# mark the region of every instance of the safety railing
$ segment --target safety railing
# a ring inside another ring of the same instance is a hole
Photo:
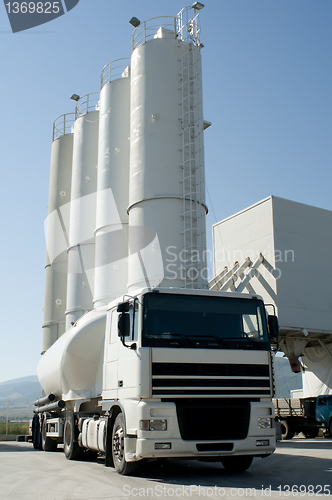
[[[99,104],[100,94],[98,93],[92,93],[81,97],[77,102],[76,106],[75,115],[76,119],[80,117],[89,112],[95,111],[99,109]]]
[[[203,47],[200,41],[200,28],[199,13],[197,9],[190,7],[184,7],[176,17],[165,16],[153,18],[143,22],[134,29],[132,43],[133,50],[153,38],[158,38],[158,33],[161,28],[167,30],[172,33],[174,33],[174,37],[191,44],[197,45],[199,48]]]
[[[166,16],[153,18],[143,22],[138,26],[134,29],[132,40],[132,46],[133,50],[139,46],[154,38],[158,38],[158,31],[162,28],[168,30],[174,34],[174,38],[178,37],[177,36],[177,17]]]
[[[64,135],[68,134],[73,133],[72,127],[75,121],[75,113],[68,113],[70,114],[65,114],[60,116],[56,118],[53,124],[53,141],[58,138]]]
[[[105,65],[102,71],[101,76],[101,89],[107,84],[116,79],[130,77],[130,66],[131,58],[121,58],[123,59],[118,59],[111,62]]]
[[[200,42],[200,30],[199,12],[195,9],[191,7],[184,7],[179,13],[177,17],[177,22],[176,29],[179,39],[198,46],[198,47],[202,47],[202,44]]]

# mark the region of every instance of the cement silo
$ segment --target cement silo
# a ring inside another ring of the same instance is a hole
[[[43,335],[43,353],[65,332],[65,315],[67,280],[67,257],[68,235],[66,229],[68,225],[67,214],[71,196],[71,187],[73,140],[72,126],[75,119],[75,114],[65,114],[56,119],[53,126],[53,139],[51,155],[50,183],[48,209],[48,216],[46,222],[46,232],[47,252],[45,272],[45,289]]]
[[[176,17],[155,18],[140,24],[134,31],[131,71],[131,130],[129,220],[130,229],[129,242],[130,251],[129,266],[129,292],[143,286],[158,286],[192,288],[207,288],[205,213],[206,215],[203,146],[202,87],[198,12],[190,9],[185,9]]]
[[[128,214],[127,214],[129,191],[130,117],[130,59],[120,59],[107,64],[103,69],[101,79],[99,137],[97,196],[97,208],[95,238],[96,250],[95,270],[94,303],[95,307],[108,304],[111,300],[126,293],[127,289],[128,269]]]
[[[70,217],[68,256],[68,272],[66,318],[66,329],[87,311],[93,308],[92,299],[95,251],[94,234],[96,217],[97,161],[98,163],[99,94],[84,95],[77,103],[76,110],[76,120],[74,126],[74,137]]]

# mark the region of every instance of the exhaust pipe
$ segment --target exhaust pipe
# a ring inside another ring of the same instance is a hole
[[[54,394],[49,394],[49,395],[39,399],[34,402],[34,405],[37,406],[42,406],[46,405],[51,402],[55,401],[56,397]]]
[[[62,400],[47,404],[43,406],[40,406],[33,411],[36,413],[40,413],[54,411],[62,410],[64,407],[65,409],[66,403]]]

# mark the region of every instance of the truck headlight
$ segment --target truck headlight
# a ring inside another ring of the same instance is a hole
[[[167,420],[165,419],[155,419],[153,420],[141,420],[140,426],[141,430],[146,431],[163,431],[167,430]]]
[[[272,420],[271,418],[259,417],[258,420],[258,428],[263,429],[272,428]]]

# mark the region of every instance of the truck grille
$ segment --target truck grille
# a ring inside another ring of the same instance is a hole
[[[208,395],[233,396],[269,396],[271,393],[269,373],[269,365],[247,364],[219,364],[197,363],[174,363],[152,362],[152,395],[157,396],[210,396]]]
[[[237,400],[233,399],[223,400],[213,400],[205,399],[196,401],[184,400],[177,400],[175,401],[179,426],[181,437],[184,440],[208,441],[225,440],[238,440],[246,438],[248,431],[250,416],[250,402],[247,400]]]

